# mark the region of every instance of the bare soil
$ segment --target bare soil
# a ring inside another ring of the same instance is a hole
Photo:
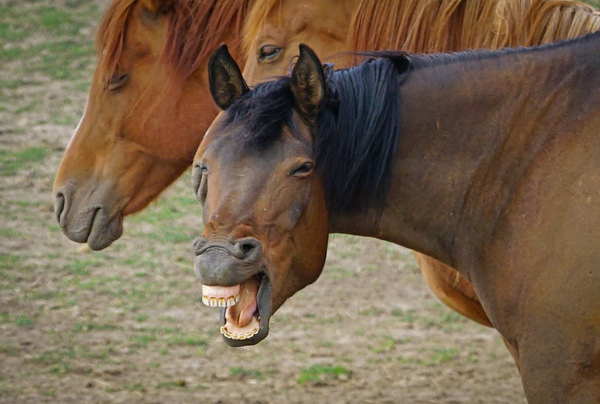
[[[200,207],[194,202],[188,173],[146,211],[126,221],[125,235],[105,251],[92,252],[64,238],[54,220],[51,190],[53,178],[61,156],[82,111],[94,62],[93,54],[78,55],[64,62],[71,69],[79,68],[81,76],[63,78],[47,69],[42,54],[10,59],[9,47],[29,48],[46,40],[61,41],[50,33],[34,31],[30,35],[0,43],[0,124],[0,403],[192,403],[525,403],[518,370],[496,331],[464,319],[440,304],[427,288],[409,250],[377,240],[341,235],[331,236],[326,268],[319,280],[290,299],[272,319],[270,336],[256,347],[228,348],[219,335],[218,311],[204,307],[199,299],[200,286],[194,278],[190,249],[192,238],[201,232]],[[81,23],[76,42],[88,46],[106,2],[48,1],[13,2],[1,0],[0,26],[13,27],[8,12],[18,7],[38,13],[49,8],[77,15]]]

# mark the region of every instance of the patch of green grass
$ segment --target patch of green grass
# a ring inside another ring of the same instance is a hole
[[[48,202],[44,201],[36,200],[11,200],[10,203],[12,205],[24,208],[31,207],[39,207],[44,204]]]
[[[65,115],[53,113],[52,112],[49,116],[49,121],[54,124],[61,125],[72,125],[76,122],[76,118],[72,116]]]
[[[352,258],[356,258],[360,255],[359,254],[357,251],[353,250],[345,250],[347,251],[343,251],[339,254],[342,259]]]
[[[179,323],[180,320],[171,316],[161,316],[160,318],[159,316],[159,321],[173,324],[174,323]]]
[[[233,377],[241,378],[264,379],[264,375],[263,374],[260,370],[256,369],[252,369],[241,367],[231,367],[230,370],[230,375]]]
[[[75,352],[72,350],[53,350],[51,351],[47,351],[38,356],[32,358],[31,361],[45,364],[51,366],[50,370],[52,373],[63,374],[67,373],[70,369],[70,364],[69,359],[75,358]]]
[[[119,330],[123,327],[113,324],[101,324],[93,322],[84,322],[75,324],[75,331],[79,332],[98,331]]]
[[[125,390],[132,391],[144,391],[146,390],[142,383],[133,383],[131,384],[130,384],[123,386]]]
[[[342,322],[341,317],[340,317],[336,315],[336,316],[320,319],[318,321],[319,324],[336,324]]]
[[[330,379],[347,379],[351,375],[351,371],[343,366],[339,365],[334,366],[320,365],[314,365],[300,370],[300,375],[297,379],[297,382],[302,385],[308,382],[324,382]]]
[[[0,150],[0,176],[8,176],[15,175],[18,170],[32,167],[36,163],[43,161],[47,155],[49,151],[47,148],[41,147],[35,147],[14,151]]]
[[[130,340],[133,347],[146,347],[152,342],[156,341],[156,339],[157,339],[155,335],[135,335],[130,337]]]
[[[187,388],[187,384],[186,384],[185,380],[178,380],[174,381],[166,381],[157,383],[156,388],[159,389],[171,390],[178,389],[183,389]]]
[[[398,359],[400,362],[405,363],[418,364],[423,366],[430,367],[436,366],[453,361],[457,358],[459,353],[457,348],[439,348],[431,350],[429,354],[428,354],[427,350],[423,350],[420,352],[418,357],[408,357],[408,358],[400,356]]]
[[[374,316],[382,314],[385,312],[383,309],[377,308],[368,308],[370,309],[360,310],[358,313],[359,315],[364,316]]]
[[[466,318],[456,312],[451,310],[439,302],[434,302],[431,307],[434,312],[434,316],[427,316],[422,319],[424,324],[431,327],[432,326],[451,331],[460,331],[465,323],[467,322]]]
[[[0,269],[14,269],[19,267],[21,262],[23,258],[21,255],[11,254],[0,254]]]
[[[84,93],[89,93],[89,92],[91,85],[91,81],[87,80],[76,82],[74,86],[77,91]]]
[[[328,278],[333,279],[340,279],[350,277],[357,277],[356,273],[346,268],[341,267],[336,265],[329,265],[324,268],[323,272]]]
[[[20,355],[20,350],[18,346],[14,345],[1,345],[0,343],[0,353],[14,357],[16,357]]]
[[[178,335],[169,336],[167,341],[170,346],[198,346],[203,347],[208,345],[208,342],[203,338],[197,335],[191,334],[176,334]]]
[[[386,337],[385,339],[378,344],[374,346],[370,346],[369,348],[372,352],[377,353],[388,353],[396,349],[396,340],[390,337]]]
[[[400,317],[400,321],[411,324],[415,322],[416,318],[415,311],[413,310],[409,310],[405,312],[405,311],[399,308],[396,308],[392,310],[391,314],[396,317]]]
[[[14,112],[15,115],[20,115],[18,114],[33,112],[37,110],[38,110],[41,105],[41,101],[39,100],[34,100],[21,107],[17,108]]]
[[[92,258],[80,258],[82,259],[77,259],[65,265],[64,269],[75,275],[90,275],[90,268],[96,268],[101,266],[103,264],[99,260]]]
[[[2,228],[4,229],[0,229],[0,236],[7,237],[12,237],[16,238],[18,237],[22,237],[22,233],[14,229],[10,228]]]
[[[39,84],[40,83],[31,79],[20,78],[16,78],[14,79],[4,80],[0,80],[0,88],[7,89],[14,89],[27,86]],[[0,49],[0,55],[2,55],[3,50],[2,52]]]
[[[54,299],[58,298],[61,294],[61,293],[56,291],[42,290],[39,291],[35,290],[31,290],[33,291],[28,291],[26,295],[26,298],[30,300],[47,300]]]
[[[430,358],[423,363],[427,366],[434,366],[450,362],[456,359],[459,353],[457,348],[441,348],[434,350],[433,355],[429,357]]]
[[[149,315],[143,314],[139,314],[134,316],[134,320],[137,322],[143,322],[149,319]]]
[[[30,327],[34,325],[35,321],[33,318],[27,316],[21,315],[19,315],[15,317],[14,322],[17,326],[24,327]]]
[[[0,324],[4,324],[9,322],[10,320],[10,314],[7,312],[2,311],[1,313],[0,311]]]

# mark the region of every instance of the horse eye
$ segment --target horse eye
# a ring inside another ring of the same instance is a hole
[[[306,162],[300,166],[292,170],[291,169],[290,175],[293,176],[305,176],[311,172],[312,172],[314,166],[312,162]]]
[[[282,49],[283,48],[272,45],[265,45],[260,48],[259,57],[260,58],[258,58],[260,62],[267,62],[275,60],[276,58],[280,53]]]
[[[110,90],[112,91],[117,89],[127,82],[127,81],[130,77],[130,73],[125,73],[127,74],[116,75],[111,77],[107,83],[105,87],[105,89]]]

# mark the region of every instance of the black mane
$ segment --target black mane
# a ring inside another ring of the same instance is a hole
[[[468,61],[497,58],[509,54],[528,53],[595,39],[600,33],[595,33],[577,39],[531,48],[521,48],[492,51],[484,50],[445,54],[415,56],[395,51],[372,52],[362,55],[372,57],[359,66],[345,70],[330,71],[330,66],[326,66],[327,78],[327,98],[317,126],[313,130],[316,137],[315,149],[317,168],[323,178],[329,209],[333,214],[372,207],[381,208],[386,197],[400,130],[401,116],[399,88],[410,71]],[[289,77],[280,77],[273,81],[257,85],[228,109],[225,124],[240,122],[246,129],[239,134],[248,145],[265,147],[278,138],[284,124],[297,134],[293,116],[295,106]]]
[[[327,97],[315,131],[316,141],[314,148],[316,156],[316,167],[323,179],[329,209],[334,214],[349,210],[366,209],[372,206],[381,207],[386,196],[399,132],[400,112],[398,95],[399,77],[410,67],[406,54],[398,52],[377,53],[377,59],[370,59],[352,69],[332,71],[327,78]],[[265,148],[278,138],[284,125],[288,126],[293,133],[297,133],[293,118],[295,103],[291,89],[289,77],[280,77],[273,81],[260,84],[256,86],[228,109],[224,124],[241,123],[245,129],[238,134],[247,146]]]

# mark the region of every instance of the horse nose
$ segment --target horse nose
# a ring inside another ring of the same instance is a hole
[[[262,245],[258,239],[251,237],[246,237],[235,240],[231,243],[227,242],[211,243],[206,237],[197,237],[193,242],[193,252],[195,256],[200,256],[212,248],[218,248],[224,250],[233,257],[246,263],[252,263],[258,261],[262,253]]]
[[[236,240],[233,247],[234,251],[234,255],[239,259],[248,263],[256,262],[260,257],[262,253],[262,246],[259,240],[255,238],[251,237],[247,237]]]
[[[68,192],[64,190],[56,192],[55,199],[55,204],[54,209],[58,224],[61,228],[65,228],[67,210],[70,204],[70,198]]]

